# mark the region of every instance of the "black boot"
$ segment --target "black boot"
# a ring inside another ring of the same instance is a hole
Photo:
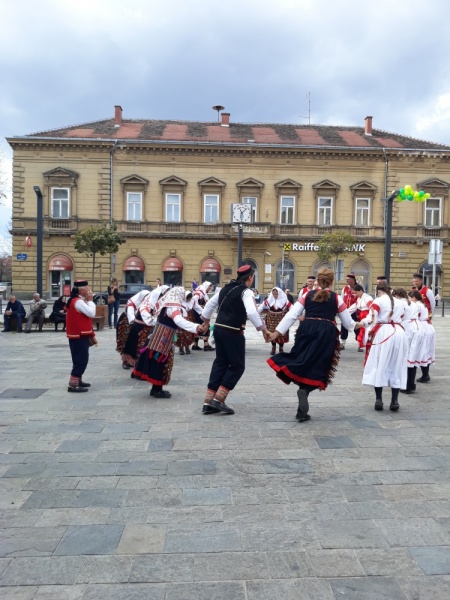
[[[399,388],[392,388],[392,396],[390,406],[390,410],[393,411],[398,411],[400,407],[398,401]]]
[[[429,365],[425,367],[421,367],[422,375],[422,377],[416,380],[421,383],[426,383],[430,382],[429,369]]]
[[[400,392],[406,394],[411,394],[414,392],[415,388],[414,379],[415,381],[415,372],[416,368],[414,367],[408,367],[407,376],[407,382],[406,389],[401,389]]]
[[[375,407],[374,405],[375,410],[380,411],[384,410],[383,409],[382,394],[382,387],[375,387],[376,398]]]
[[[308,397],[309,393],[306,390],[299,387],[297,392],[298,402],[298,408],[296,418],[299,422],[304,422],[310,420],[310,415],[308,414],[309,408],[309,404]]]

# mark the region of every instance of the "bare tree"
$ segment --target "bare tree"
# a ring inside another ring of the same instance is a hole
[[[8,174],[7,157],[6,151],[2,140],[0,140],[0,205],[4,205],[8,197],[10,191],[10,187]]]

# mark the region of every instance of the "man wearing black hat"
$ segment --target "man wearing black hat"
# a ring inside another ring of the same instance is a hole
[[[269,334],[266,327],[257,311],[254,295],[251,289],[254,279],[254,269],[249,265],[244,265],[237,270],[237,278],[232,280],[207,302],[202,313],[202,318],[207,326],[214,311],[218,310],[214,331],[216,351],[216,357],[212,366],[202,413],[207,414],[219,413],[234,414],[234,410],[225,403],[228,393],[233,390],[245,371],[245,338],[244,333],[246,320],[249,318],[258,331],[263,331],[264,335]]]
[[[87,392],[90,384],[82,381],[82,377],[87,367],[89,359],[89,353],[90,339],[95,341],[95,337],[92,325],[92,319],[95,315],[96,309],[93,299],[93,292],[89,289],[87,280],[78,280],[74,282],[70,297],[67,303],[66,330],[66,334],[69,339],[69,343],[73,364],[68,387],[68,392]]]
[[[357,297],[353,290],[353,289],[356,284],[356,277],[352,272],[346,276],[346,284],[343,288],[341,294],[342,299],[347,309],[351,306],[357,302]],[[348,331],[341,323],[341,349],[345,349],[345,344],[348,337]],[[351,316],[354,321],[358,320],[354,312]]]

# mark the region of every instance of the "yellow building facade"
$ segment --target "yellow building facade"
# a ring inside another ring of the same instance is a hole
[[[232,123],[227,112],[219,123],[123,120],[121,107],[116,107],[114,119],[8,139],[13,149],[13,288],[20,297],[32,294],[37,286],[36,201],[34,186],[39,186],[43,195],[43,223],[42,280],[44,297],[59,297],[75,279],[91,276],[92,259],[75,252],[73,236],[81,229],[105,222],[114,222],[125,239],[115,256],[98,257],[101,270],[96,270],[95,290],[105,289],[110,276],[116,276],[120,283],[145,283],[153,286],[157,277],[169,284],[191,287],[192,280],[207,280],[221,286],[234,276],[238,263],[238,224],[232,221],[235,204],[248,204],[250,221],[242,224],[242,260],[253,264],[257,272],[255,284],[261,294],[278,285],[296,291],[322,264],[317,255],[317,243],[324,233],[344,231],[356,238],[355,252],[345,254],[338,266],[338,281],[342,282],[347,272],[354,272],[370,293],[385,267],[386,203],[382,200],[394,190],[408,184],[431,194],[426,202],[393,202],[390,284],[410,287],[412,273],[421,271],[431,286],[431,266],[427,263],[430,238],[443,241],[442,264],[436,267],[436,280],[441,296],[450,296],[448,273],[450,147],[372,129],[372,117],[367,117],[363,127],[343,127]]]

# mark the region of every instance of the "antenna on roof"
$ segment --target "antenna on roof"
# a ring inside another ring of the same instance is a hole
[[[307,118],[308,120],[308,125],[312,124],[311,123],[311,92],[306,93],[306,97],[308,101],[308,117],[304,116],[300,116],[300,118],[305,119]]]
[[[220,105],[216,105],[212,107],[212,109],[217,111],[217,120],[219,123],[219,115],[220,111],[224,110],[225,107]]]

